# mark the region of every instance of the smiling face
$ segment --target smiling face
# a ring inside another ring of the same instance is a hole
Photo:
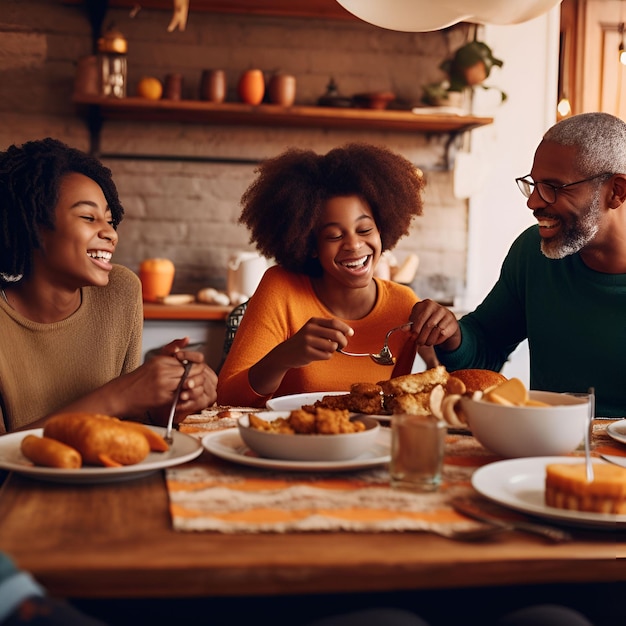
[[[381,236],[371,210],[367,204],[359,196],[339,196],[331,198],[325,203],[316,232],[317,255],[324,272],[324,280],[330,280],[347,287],[356,288],[369,286],[372,282],[374,270],[382,252]]]
[[[108,282],[112,255],[118,241],[118,236],[113,226],[113,220],[102,190],[96,182],[82,174],[71,173],[64,176],[59,187],[59,196],[55,211],[55,230],[43,230],[41,234],[42,247],[35,251],[34,263],[36,272],[48,275],[51,282],[59,283],[70,289],[74,289],[84,286],[105,286]]]
[[[593,240],[598,232],[602,216],[602,190],[599,179],[564,188],[557,191],[556,200],[552,205],[543,201],[535,189],[526,203],[538,221],[540,234],[542,238],[541,247],[543,254],[549,258],[558,259],[578,252]],[[542,142],[537,149],[531,173],[533,180],[548,183],[557,186],[586,178],[575,167],[576,148],[569,146],[565,146],[549,142]]]

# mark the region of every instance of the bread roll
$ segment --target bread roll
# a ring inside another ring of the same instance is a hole
[[[113,467],[136,464],[146,458],[150,451],[150,446],[146,437],[137,429],[125,426],[124,422],[116,418],[98,414],[76,413],[54,415],[47,421],[44,427],[44,436],[60,441],[78,450],[85,464]]]
[[[500,384],[508,380],[507,378],[499,372],[483,369],[462,369],[451,372],[450,375],[461,380],[465,385],[466,389],[465,393],[470,395],[477,391],[484,391],[489,388]]]
[[[49,467],[65,469],[76,469],[81,467],[82,463],[81,456],[77,450],[57,440],[45,437],[39,437],[31,434],[25,436],[21,443],[21,451],[25,457],[32,461],[35,465]]]

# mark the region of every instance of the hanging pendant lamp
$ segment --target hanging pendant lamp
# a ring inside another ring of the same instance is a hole
[[[421,32],[442,29],[462,21],[484,24],[496,24],[501,25],[525,22],[547,12],[563,0],[527,0],[523,1],[509,0],[336,0],[340,5],[361,20],[386,29],[409,32]]]

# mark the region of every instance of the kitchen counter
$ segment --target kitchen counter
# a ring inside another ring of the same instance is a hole
[[[234,305],[216,305],[193,302],[188,304],[166,304],[150,302],[144,302],[143,354],[144,358],[149,351],[157,349],[175,339],[189,336],[190,344],[202,351],[209,366],[215,369],[220,365],[225,333],[225,321]]]

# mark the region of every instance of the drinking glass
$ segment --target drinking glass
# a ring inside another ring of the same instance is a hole
[[[392,487],[424,492],[436,491],[441,483],[447,426],[445,422],[431,415],[394,414],[391,419],[392,440],[390,470]]]

